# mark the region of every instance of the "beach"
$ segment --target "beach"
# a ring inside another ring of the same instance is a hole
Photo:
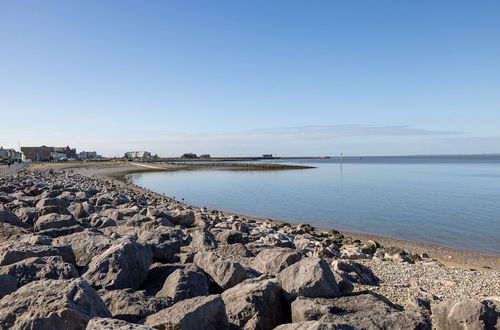
[[[295,224],[284,221],[259,218],[196,207],[132,184],[127,179],[127,175],[147,171],[168,171],[186,169],[184,165],[160,164],[111,163],[78,163],[36,164],[1,178],[3,227],[3,242],[0,246],[0,276],[18,277],[18,282],[0,301],[0,318],[5,319],[3,327],[23,324],[10,322],[15,314],[22,320],[23,296],[36,289],[42,303],[47,295],[65,296],[64,290],[79,290],[80,294],[92,296],[98,309],[91,317],[83,317],[65,304],[51,307],[80,315],[79,324],[87,324],[93,317],[108,318],[154,327],[163,327],[184,317],[187,303],[214,309],[210,319],[224,326],[228,322],[243,328],[249,321],[239,308],[256,311],[257,328],[270,329],[285,323],[313,322],[307,311],[312,309],[334,324],[341,322],[361,328],[380,327],[390,329],[398,328],[399,319],[409,323],[402,328],[429,329],[450,316],[446,312],[456,304],[468,304],[471,313],[482,313],[494,309],[500,290],[500,257],[371,235],[339,232],[332,228],[315,228],[307,224]],[[34,279],[26,277],[25,270],[39,267],[38,263],[47,264],[43,269],[52,269],[46,274],[41,270]],[[332,313],[326,306],[333,303],[341,310],[350,308],[348,315]],[[156,299],[153,307],[132,308],[138,299],[151,306],[150,299]],[[201,289],[196,286],[200,278],[208,278],[212,286]],[[124,319],[119,316],[125,307],[134,310]],[[75,254],[71,257],[61,249],[69,245]],[[56,277],[60,283],[43,282]],[[178,297],[182,292],[189,292],[188,296]],[[259,300],[261,295],[273,297]],[[24,259],[32,255],[36,260]]]

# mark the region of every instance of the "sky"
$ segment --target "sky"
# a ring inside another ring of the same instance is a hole
[[[177,156],[186,152],[219,156],[253,156],[270,153],[285,156],[386,155],[500,153],[500,1],[422,0],[335,1],[331,0],[171,1],[86,0],[82,1],[0,1],[0,145],[8,147],[48,145],[77,147],[77,151],[94,150],[106,156],[121,156],[125,151],[146,150],[161,156]]]

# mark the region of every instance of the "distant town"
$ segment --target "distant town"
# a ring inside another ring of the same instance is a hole
[[[101,156],[95,151],[85,151],[77,152],[76,148],[68,146],[64,147],[58,147],[41,145],[36,147],[20,147],[20,150],[0,148],[0,163],[26,162],[51,161],[55,162],[68,161],[81,161],[118,159],[135,160],[149,160],[172,159],[196,160],[212,159],[211,154],[204,154],[198,155],[194,153],[186,153],[178,157],[172,158],[164,158],[152,153],[148,151],[131,151],[127,152],[121,157],[114,157],[110,158]],[[268,159],[279,158],[270,154],[264,154],[260,157],[245,157],[245,159]]]

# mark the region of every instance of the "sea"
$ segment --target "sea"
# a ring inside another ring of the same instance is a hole
[[[459,156],[342,157],[334,157],[327,159],[277,159],[261,161],[290,164],[300,164],[315,167],[310,169],[266,171],[254,170],[238,171],[214,168],[183,171],[138,173],[129,176],[133,183],[192,205],[235,213],[296,223],[307,223],[320,228],[371,234],[465,250],[470,250],[492,255],[500,255],[500,155],[465,155]]]

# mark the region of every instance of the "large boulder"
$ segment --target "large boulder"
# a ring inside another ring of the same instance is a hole
[[[290,321],[290,311],[282,290],[277,280],[270,278],[261,277],[259,278],[249,279],[223,292],[222,294],[229,322],[237,327],[247,329],[272,329],[279,325]]]
[[[16,235],[27,233],[31,226],[23,222],[14,214],[10,212],[0,210],[0,241],[6,240]]]
[[[500,296],[480,302],[470,299],[454,300],[433,304],[431,306],[434,325],[437,330],[451,330],[500,329]]]
[[[175,262],[175,255],[180,252],[180,249],[182,237],[182,231],[171,227],[160,226],[152,230],[142,231],[139,235],[139,242],[149,246],[153,253],[154,258],[169,262]]]
[[[177,210],[173,211],[169,211],[167,212],[162,216],[171,222],[176,225],[190,225],[194,224],[195,220],[195,215],[192,211],[188,210]]]
[[[296,250],[289,248],[273,248],[263,250],[258,254],[252,264],[252,268],[262,273],[269,274],[276,274],[278,273],[287,267],[301,260],[302,254]]]
[[[137,291],[130,289],[125,289],[121,290],[116,290],[106,291],[100,296],[110,311],[113,317],[119,319],[129,322],[136,322],[143,318],[173,305],[173,302],[171,298],[149,296],[145,295],[143,291]]]
[[[8,211],[0,211],[0,223],[5,224],[11,225],[12,226],[24,228],[29,228],[32,227],[28,224],[21,221],[17,215]]]
[[[390,303],[386,298],[375,294],[367,293],[338,298],[334,299],[298,297],[291,305],[293,322],[313,321],[317,320],[328,323],[344,324],[348,324],[357,329],[430,329],[430,323],[426,316],[416,311],[403,311]]]
[[[23,222],[32,226],[38,217],[39,216],[38,211],[35,207],[23,207],[15,210],[14,209],[14,214]]]
[[[198,296],[207,296],[209,293],[208,288],[208,281],[204,273],[181,269],[177,269],[171,274],[167,278],[162,289],[157,294],[158,297],[169,297],[176,301],[192,298]]]
[[[9,241],[0,245],[0,266],[3,266],[15,263],[25,259],[34,257],[61,256],[63,260],[69,263],[75,263],[75,256],[70,246],[58,246],[58,247],[46,245],[41,245],[24,242],[17,242]]]
[[[91,283],[95,288],[108,290],[129,288],[138,289],[146,277],[153,258],[151,250],[149,247],[141,244],[132,239],[125,238],[116,241],[116,243],[106,250],[100,255],[95,256],[85,268],[82,277]]]
[[[219,255],[213,252],[198,252],[194,257],[194,264],[200,268],[212,278],[221,288],[226,289],[230,288],[236,285],[246,279],[246,271],[244,267],[237,262],[220,257]]]
[[[45,279],[67,279],[80,277],[74,265],[64,262],[61,256],[52,256],[50,257],[38,257],[25,259],[16,263],[0,267],[0,274],[7,274],[16,278],[18,288],[30,282]]]
[[[102,253],[110,247],[113,241],[112,239],[93,229],[88,229],[81,232],[55,238],[52,244],[55,246],[64,246],[69,245],[74,252],[76,259],[76,265],[82,267],[86,266],[90,262],[92,258]]]
[[[204,297],[197,297],[181,301],[170,307],[150,316],[146,317],[141,323],[148,326],[159,329],[171,329],[188,330],[192,329],[207,330],[221,330],[230,328],[227,318],[223,301],[219,295],[212,295]]]
[[[7,295],[17,290],[17,281],[16,277],[13,276],[8,274],[0,274],[0,299],[6,295]]]
[[[307,322],[290,323],[281,325],[273,329],[276,330],[356,330],[356,328],[346,324],[338,324],[329,322],[311,321],[305,321]]]
[[[154,328],[138,324],[131,323],[121,320],[110,318],[100,318],[96,317],[89,321],[85,330],[153,330]]]
[[[204,229],[197,229],[192,231],[190,235],[190,248],[195,251],[209,251],[218,248],[218,243],[214,236],[208,231]]]
[[[367,267],[359,263],[349,260],[336,260],[332,262],[332,266],[335,271],[345,277],[352,282],[364,285],[371,285],[373,286],[378,285],[379,281],[378,277],[374,275],[372,271]]]
[[[43,280],[32,282],[20,288],[15,292],[0,299],[0,328],[5,329],[13,328],[18,329],[85,329],[88,321],[94,317],[111,317],[110,313],[95,290],[85,281],[79,278],[68,280]]]
[[[278,278],[285,293],[290,302],[298,296],[301,296],[314,298],[318,297],[329,298],[340,297],[340,292],[336,280],[328,264],[322,259],[312,257],[308,257],[284,269],[278,274]]]
[[[72,233],[82,231],[83,227],[76,221],[72,215],[61,214],[57,213],[51,213],[44,215],[40,216],[36,221],[34,229],[36,233],[53,237],[55,237],[72,234]]]

